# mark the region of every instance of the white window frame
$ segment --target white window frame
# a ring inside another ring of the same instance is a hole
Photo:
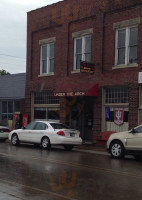
[[[116,28],[115,43],[115,66],[127,65],[136,64],[138,63],[129,63],[129,59],[130,45],[129,47],[130,41],[130,29],[135,27],[138,28],[138,26],[136,25],[134,26],[125,27],[117,29]],[[118,31],[123,30],[125,29],[126,30],[125,41],[125,63],[123,64],[118,64]],[[138,47],[138,44],[137,45]]]
[[[79,71],[81,70],[76,68],[77,67],[76,64],[76,43],[77,39],[82,39],[82,53],[81,51],[82,56],[81,60],[84,61],[85,61],[85,53],[86,55],[85,46],[85,38],[88,37],[92,38],[91,35],[89,35],[91,34],[80,37],[74,38],[74,65],[73,70],[76,71],[76,70]],[[92,39],[91,40],[91,45],[92,43]],[[93,50],[91,50],[90,55],[92,51]],[[91,63],[91,60],[90,61]]]
[[[40,75],[44,75],[49,74],[50,75],[51,73],[51,75],[55,73],[53,72],[51,72],[50,69],[50,60],[55,58],[53,57],[52,59],[50,56],[50,46],[53,45],[54,45],[55,48],[55,43],[53,42],[51,43],[49,43],[41,44],[40,49]],[[43,46],[47,46],[47,72],[45,73],[43,73],[42,58],[42,48]]]

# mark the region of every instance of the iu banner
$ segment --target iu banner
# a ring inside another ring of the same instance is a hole
[[[124,108],[115,108],[114,111],[114,122],[116,125],[120,125],[124,123]]]

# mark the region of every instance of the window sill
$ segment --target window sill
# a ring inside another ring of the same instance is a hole
[[[71,73],[71,74],[80,73],[80,69],[78,70],[73,70]]]
[[[127,68],[134,67],[138,67],[138,64],[136,63],[132,63],[134,64],[123,65],[119,65],[112,67],[112,69],[116,69]]]
[[[37,76],[39,77],[46,77],[55,75],[54,72],[53,73],[47,74],[41,74]]]

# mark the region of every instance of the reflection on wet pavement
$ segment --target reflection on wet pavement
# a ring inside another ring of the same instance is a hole
[[[24,200],[26,199],[31,200],[52,200],[56,199],[58,200],[62,199],[77,200],[92,200],[123,199],[127,200],[136,199],[141,199],[142,195],[141,185],[142,183],[142,162],[138,162],[132,158],[128,158],[123,160],[115,160],[107,156],[77,152],[76,151],[68,152],[61,149],[53,149],[49,151],[44,150],[30,146],[22,145],[24,146],[14,147],[7,143],[0,146],[0,200],[15,200],[19,199]]]

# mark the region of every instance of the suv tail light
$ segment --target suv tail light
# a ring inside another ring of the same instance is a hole
[[[79,133],[79,137],[81,137],[81,133]]]
[[[63,131],[60,131],[56,133],[61,136],[65,136],[65,133]]]

